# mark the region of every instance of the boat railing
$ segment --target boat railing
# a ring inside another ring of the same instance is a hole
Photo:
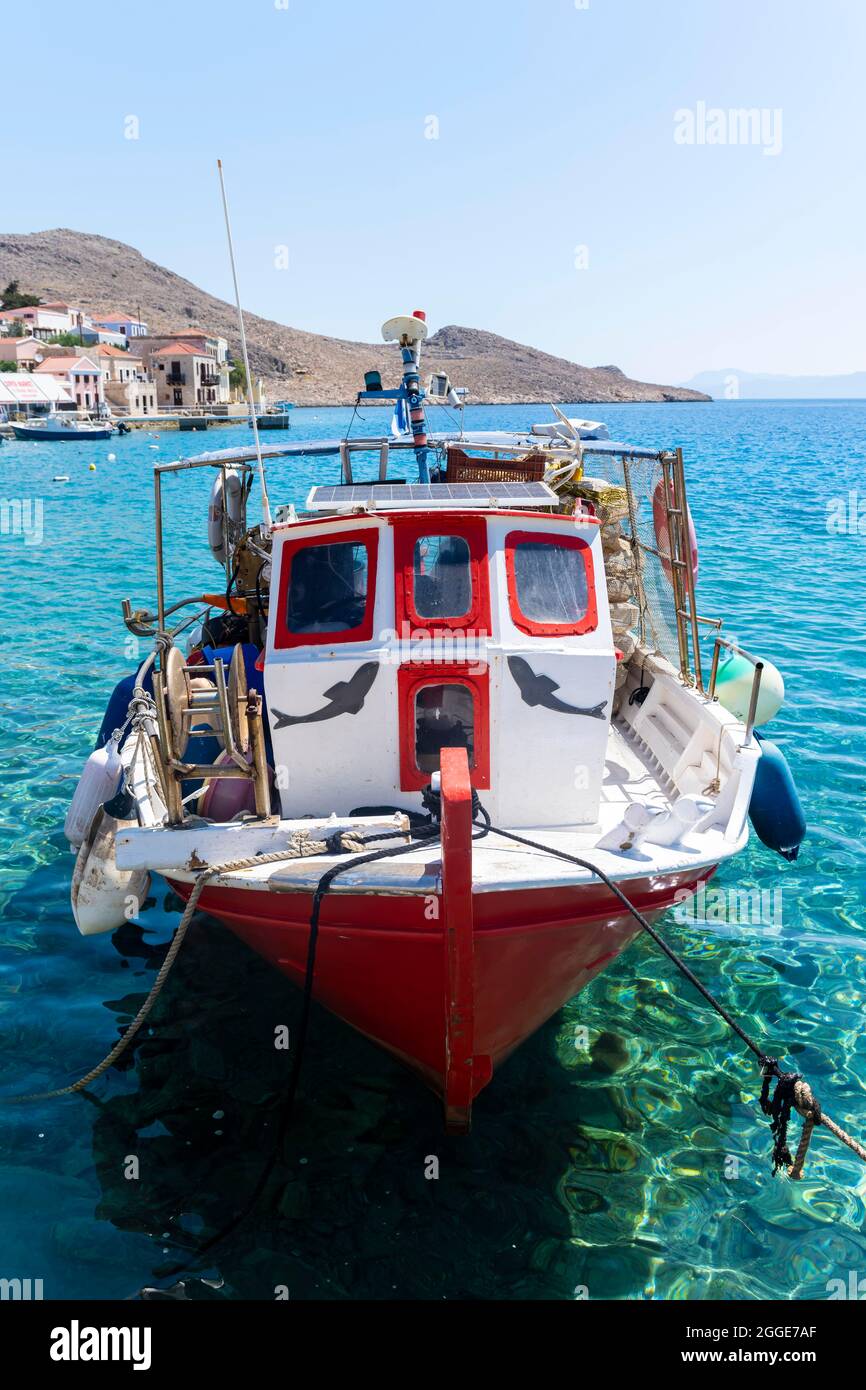
[[[699,629],[704,625],[720,628],[723,621],[698,614],[695,593],[695,570],[691,549],[690,520],[682,449],[661,452],[655,457],[649,476],[645,478],[646,462],[622,456],[621,461],[627,500],[630,541],[634,556],[633,577],[639,613],[639,632],[642,645],[651,638],[658,644],[660,628],[673,634],[680,673],[684,682],[705,693]],[[655,524],[653,502],[660,495],[663,503],[667,543],[663,544]],[[654,564],[651,574],[647,558],[651,556]],[[673,660],[675,654],[671,651],[663,653]]]
[[[381,437],[365,438],[359,437],[344,439],[340,444],[340,455],[343,484],[353,484],[352,453],[379,452],[378,481],[387,482],[390,445],[390,439]]]
[[[209,458],[179,460],[163,464],[157,464],[154,468],[154,499],[157,601],[157,618],[160,632],[164,631],[166,614],[165,599],[165,578],[163,528],[162,483],[163,475],[201,468],[217,469],[222,475],[223,496],[227,496],[227,472],[232,469],[242,474],[244,479],[243,495],[245,512],[246,501],[253,481],[254,470],[248,462],[237,460],[224,460]],[[233,539],[229,532],[229,522],[227,510],[223,507],[223,546],[227,581],[231,580]],[[243,530],[245,518],[238,526]]]

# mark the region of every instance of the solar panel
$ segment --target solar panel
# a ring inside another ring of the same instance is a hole
[[[543,482],[492,481],[488,482],[415,484],[409,483],[370,483],[312,487],[305,506],[312,511],[335,511],[357,508],[370,510],[404,508],[483,508],[500,507],[519,508],[555,505],[558,498],[551,488]]]

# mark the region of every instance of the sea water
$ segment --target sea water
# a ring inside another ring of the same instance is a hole
[[[819,1130],[800,1184],[771,1175],[768,1125],[757,1109],[759,1081],[752,1058],[650,943],[642,939],[524,1045],[477,1100],[469,1138],[445,1138],[437,1101],[392,1059],[317,1008],[285,1155],[256,1210],[182,1282],[189,1298],[803,1299],[866,1293],[866,1167]],[[699,609],[785,673],[787,702],[768,730],[789,757],[810,827],[798,862],[788,865],[757,842],[719,873],[714,911],[663,917],[667,937],[766,1050],[806,1073],[829,1114],[866,1136],[866,931],[866,754],[864,666],[866,627],[866,402],[723,403],[570,408],[604,417],[614,437],[684,450],[700,553]],[[249,441],[245,425],[194,435],[142,431],[104,443],[0,445],[4,510],[0,541],[0,1089],[9,1094],[70,1083],[104,1056],[143,1001],[179,918],[179,903],[158,878],[141,920],[112,935],[80,939],[68,903],[73,859],[61,834],[65,812],[112,687],[145,653],[121,624],[120,601],[153,605],[152,464]],[[299,994],[214,921],[198,918],[149,1022],[117,1068],[94,1084],[92,1095],[0,1108],[0,1277],[49,1298],[126,1297],[155,1284],[244,1205],[272,1148],[288,1054],[274,1047],[275,1029],[297,1027]],[[221,587],[205,541],[209,475],[166,480],[166,563],[173,598]],[[270,466],[273,500],[302,502],[311,482],[337,482],[337,460],[293,460]],[[518,428],[550,417],[546,407],[468,408],[467,427]],[[340,435],[351,412],[295,410],[292,438]],[[359,430],[378,433],[383,417],[372,414]]]

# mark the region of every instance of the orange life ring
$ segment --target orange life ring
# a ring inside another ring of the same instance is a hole
[[[669,527],[667,509],[664,496],[664,480],[660,479],[654,491],[652,503],[654,529],[658,549],[662,556],[670,556]],[[691,568],[693,581],[697,581],[699,561],[696,534],[690,510],[687,509],[687,523]],[[668,580],[672,582],[672,568],[669,559],[662,558],[661,563]],[[673,504],[673,484],[671,483],[671,501]]]

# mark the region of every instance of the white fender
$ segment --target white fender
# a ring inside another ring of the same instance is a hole
[[[115,857],[116,834],[120,828],[128,829],[138,825],[137,821],[116,819],[100,808],[87,838],[80,847],[72,880],[71,899],[73,914],[80,933],[86,936],[114,930],[138,914],[147,895],[150,883],[150,874],[142,869],[118,870]]]
[[[89,829],[101,805],[115,795],[119,785],[122,768],[122,761],[116,737],[112,736],[108,743],[91,753],[83,769],[65,819],[64,834],[71,845],[77,849],[87,837]]]
[[[242,528],[244,509],[243,484],[239,472],[235,469],[225,469],[225,491],[222,471],[216,476],[211,493],[208,515],[208,539],[211,550],[218,563],[225,566],[228,557],[226,553],[224,520],[227,514],[229,537],[235,534]]]

